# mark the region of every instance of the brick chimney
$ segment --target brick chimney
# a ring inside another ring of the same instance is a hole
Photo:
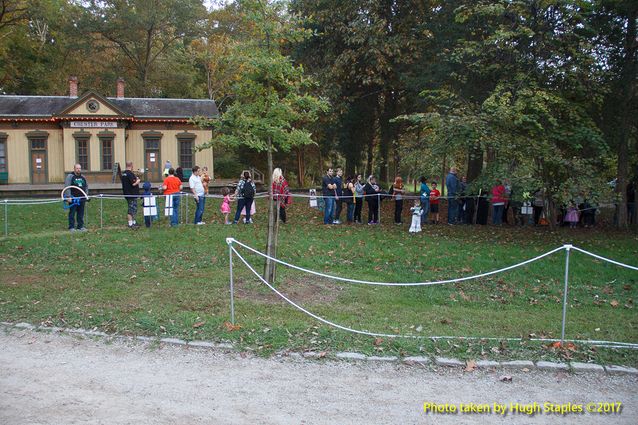
[[[77,98],[78,96],[78,78],[75,76],[70,76],[68,82],[69,80],[69,97],[72,98]]]
[[[117,99],[122,99],[124,98],[125,80],[121,77],[117,79],[117,86],[116,95]]]

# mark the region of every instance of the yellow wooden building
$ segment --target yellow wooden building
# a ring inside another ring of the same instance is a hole
[[[80,163],[88,182],[112,182],[114,165],[120,164],[123,169],[126,161],[132,161],[135,169],[142,169],[146,180],[160,182],[165,164],[168,160],[174,168],[180,167],[189,171],[194,165],[207,166],[211,175],[214,175],[212,149],[195,152],[194,147],[211,139],[211,130],[203,130],[189,123],[189,119],[194,116],[214,117],[219,113],[213,100],[180,99],[128,98],[124,97],[124,81],[117,80],[116,97],[104,97],[90,90],[78,97],[77,79],[72,76],[69,80],[69,96],[34,96],[0,95],[0,181],[11,184],[36,184],[63,183],[65,176],[73,170],[74,164]]]

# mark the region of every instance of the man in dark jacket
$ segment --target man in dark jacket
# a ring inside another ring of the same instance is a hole
[[[451,167],[449,172],[446,178],[447,198],[448,204],[448,215],[447,222],[451,225],[456,223],[458,215],[459,206],[458,201],[456,198],[459,191],[459,180],[457,176],[457,171],[456,167]]]
[[[65,180],[65,187],[71,187],[64,192],[65,201],[69,203],[68,224],[69,231],[73,232],[76,231],[76,217],[77,219],[77,231],[86,231],[84,224],[84,214],[85,204],[87,200],[88,192],[88,184],[85,177],[81,173],[81,164],[75,164],[73,173],[68,174]]]
[[[136,222],[135,218],[137,211],[137,201],[139,197],[139,188],[140,180],[133,172],[133,163],[130,161],[126,161],[126,169],[121,177],[123,192],[125,196],[127,204],[127,209],[128,227],[132,229],[136,229],[140,226]]]

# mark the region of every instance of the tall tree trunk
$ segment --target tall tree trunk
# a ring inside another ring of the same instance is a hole
[[[396,124],[390,122],[396,115],[396,100],[392,90],[387,90],[383,96],[382,109],[379,117],[380,139],[379,147],[380,175],[380,179],[388,182],[390,181],[389,156],[390,147],[395,139],[396,129]]]
[[[467,170],[466,175],[468,182],[472,182],[479,177],[482,171],[483,163],[483,152],[478,144],[470,148],[468,156]]]
[[[304,187],[305,183],[305,161],[304,150],[303,146],[296,147],[297,161],[297,183],[300,188]]]
[[[374,137],[373,135],[369,138],[368,143],[367,155],[366,170],[366,176],[363,177],[367,179],[368,176],[372,174],[373,164]]]
[[[617,214],[618,220],[618,227],[624,228],[628,227],[627,206],[628,161],[630,129],[632,124],[632,103],[637,94],[636,81],[636,75],[638,68],[636,50],[638,49],[636,21],[638,18],[638,7],[627,11],[627,30],[625,36],[624,48],[625,52],[621,73],[621,79],[618,85],[617,93],[620,98],[621,110],[620,124],[618,142],[618,154],[617,177],[616,192],[618,196],[619,202]]]
[[[276,221],[279,215],[275,213],[272,186],[273,163],[272,150],[272,141],[269,137],[268,144],[267,158],[268,166],[268,174],[265,179],[268,183],[268,220],[266,253],[270,257],[276,257],[277,232],[278,228]],[[275,262],[267,258],[266,261],[264,273],[264,279],[274,285],[275,275]]]

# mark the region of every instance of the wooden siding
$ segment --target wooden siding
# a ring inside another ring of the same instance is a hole
[[[144,142],[142,134],[151,130],[162,133],[160,155],[159,159],[162,169],[166,160],[170,160],[174,168],[179,166],[179,156],[178,135],[182,135],[186,132],[195,135],[194,144],[198,145],[210,140],[211,131],[198,129],[189,124],[156,125],[139,123],[129,128],[87,128],[82,131],[90,134],[89,143],[89,169],[83,170],[90,174],[95,173],[105,174],[98,179],[104,180],[109,172],[101,170],[101,148],[98,134],[106,130],[115,134],[113,148],[113,162],[119,162],[123,170],[127,160],[133,161],[135,169],[144,168]],[[61,128],[55,123],[20,123],[17,129],[8,124],[0,125],[0,132],[7,133],[7,170],[10,184],[27,184],[31,183],[29,141],[26,134],[32,131],[39,130],[48,132],[47,147],[47,170],[49,183],[63,183],[66,174],[72,170],[76,161],[76,142],[73,134],[83,129],[75,128]],[[210,175],[214,176],[214,157],[212,148],[194,153],[194,164],[208,167]]]

